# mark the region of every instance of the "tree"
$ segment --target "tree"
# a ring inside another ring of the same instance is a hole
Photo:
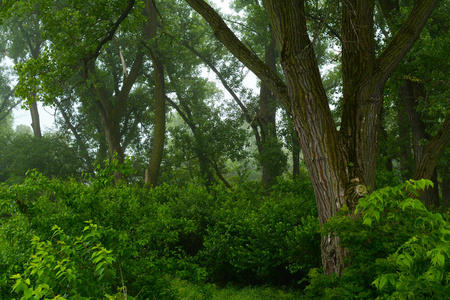
[[[26,176],[27,171],[31,169],[36,169],[47,177],[67,178],[80,175],[80,164],[75,150],[69,143],[68,138],[60,134],[45,134],[39,139],[34,138],[30,133],[24,133],[16,132],[5,142],[4,149],[0,156],[0,181],[6,181],[10,183],[22,183]]]
[[[28,13],[24,14],[22,10],[26,4],[18,4],[14,9],[16,10],[17,14],[7,19],[3,24],[3,33],[6,39],[5,43],[7,46],[5,50],[8,56],[17,64],[30,58],[37,59],[41,52],[42,46],[44,41],[41,37],[40,18],[40,14],[39,5],[30,5]],[[31,125],[36,139],[38,139],[42,137],[38,107],[36,101],[36,95],[33,91],[23,96],[23,99],[27,100],[30,111],[32,121]]]
[[[448,101],[448,93],[444,83],[448,80],[448,64],[441,59],[448,51],[446,45],[449,39],[447,33],[448,25],[448,9],[445,4],[449,1],[442,1],[434,13],[432,18],[423,31],[419,40],[408,54],[405,62],[400,65],[395,75],[394,85],[400,99],[397,103],[399,110],[399,116],[403,116],[402,110],[409,121],[415,165],[419,165],[426,143],[431,140],[438,128],[434,124],[440,124],[440,119],[445,119],[445,114],[449,112]],[[398,21],[403,19],[399,1],[385,1],[379,0],[380,9],[391,33],[399,26]],[[434,186],[423,193],[421,198],[427,206],[439,207],[439,186],[437,170],[435,167],[431,176]],[[400,139],[405,139],[408,135],[403,133]],[[415,174],[415,179],[420,179],[421,174]],[[403,147],[407,143],[403,142]]]
[[[148,18],[144,30],[147,41],[153,40],[153,44],[152,47],[146,46],[151,55],[153,70],[154,82],[155,116],[155,122],[154,133],[152,143],[152,147],[149,164],[145,172],[145,181],[151,188],[156,186],[163,155],[166,128],[165,127],[165,108],[165,85],[164,66],[160,51],[156,38],[157,32],[157,26],[158,12],[155,2],[151,0],[145,0],[145,16]]]
[[[110,1],[97,2],[93,5],[88,5],[83,1],[74,0],[62,4],[57,1],[36,1],[41,4],[40,13],[42,21],[42,29],[48,39],[44,52],[38,58],[29,60],[18,67],[19,75],[19,93],[24,94],[32,92],[42,101],[53,104],[71,94],[75,87],[86,85],[96,96],[95,100],[101,116],[101,123],[108,145],[110,159],[117,155],[120,164],[124,161],[125,149],[123,143],[123,135],[128,129],[123,127],[129,125],[126,113],[130,95],[137,88],[136,84],[138,77],[142,75],[142,70],[147,54],[152,57],[153,67],[158,74],[155,78],[156,117],[154,139],[148,172],[147,182],[155,186],[162,157],[162,151],[164,144],[164,117],[165,113],[164,102],[164,75],[162,62],[159,58],[156,40],[156,8],[151,1],[137,2],[133,0],[124,1],[111,5]],[[123,176],[117,171],[116,180],[122,180]]]
[[[18,102],[14,98],[14,90],[9,86],[8,73],[3,67],[0,67],[0,121],[4,120],[10,116],[13,109],[17,106]]]
[[[383,91],[386,81],[417,40],[423,27],[437,4],[439,0],[420,0],[416,2],[405,22],[383,51],[377,55],[375,50],[374,23],[375,0],[350,0],[342,2],[341,37],[343,84],[342,120],[339,130],[333,120],[325,90],[321,78],[312,43],[309,37],[305,11],[306,1],[294,0],[266,0],[265,4],[280,54],[285,82],[242,43],[228,27],[224,21],[204,0],[185,0],[189,5],[204,17],[212,28],[216,36],[226,47],[267,85],[292,116],[308,171],[313,184],[321,224],[337,214],[338,210],[346,204],[352,212],[361,197],[375,187],[375,175],[381,129],[381,115],[383,104]],[[450,138],[450,117],[449,115],[437,134],[427,145],[418,168],[422,178],[429,178],[440,154]],[[345,264],[346,250],[339,245],[339,237],[331,235],[323,236],[321,245],[323,270],[327,274],[342,274]]]

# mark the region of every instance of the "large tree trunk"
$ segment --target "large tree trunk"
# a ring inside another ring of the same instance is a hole
[[[165,136],[165,86],[164,67],[157,50],[148,48],[152,58],[154,73],[154,79],[155,85],[154,89],[155,107],[155,120],[154,133],[152,143],[152,147],[149,164],[145,172],[145,183],[152,187],[156,187],[158,177],[163,155]],[[154,2],[150,0],[145,0],[145,15],[148,17],[145,30],[148,40],[154,39],[156,37],[157,29],[157,20],[158,14]]]
[[[374,1],[348,0],[343,2],[342,28],[343,52],[342,56],[344,91],[342,125],[338,133],[330,111],[313,49],[306,26],[304,0],[266,0],[265,2],[280,53],[286,84],[281,81],[275,73],[246,48],[229,29],[217,13],[202,0],[185,0],[203,16],[213,29],[215,34],[229,50],[253,71],[273,92],[292,115],[306,165],[314,188],[321,225],[337,213],[344,204],[353,210],[361,196],[374,187],[378,146],[381,124],[382,92],[387,79],[418,38],[421,30],[438,1],[434,0],[422,0],[417,3],[402,28],[378,58],[375,57],[373,19]],[[346,250],[339,245],[339,238],[333,235],[322,238],[322,261],[325,274],[342,274]]]

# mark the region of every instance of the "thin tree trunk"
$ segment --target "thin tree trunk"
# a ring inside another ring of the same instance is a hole
[[[40,139],[42,136],[40,124],[40,120],[39,116],[38,107],[36,102],[32,102],[30,106],[30,111],[31,115],[32,123],[31,125],[33,130],[34,136],[36,139]]]
[[[157,50],[148,48],[151,55],[154,72],[154,79],[155,85],[154,89],[155,107],[155,120],[154,133],[152,143],[152,147],[149,164],[145,172],[145,183],[152,187],[156,187],[158,177],[163,155],[165,136],[165,86],[164,67]],[[154,2],[150,0],[145,0],[145,15],[148,17],[145,30],[148,40],[154,39],[156,37],[157,29],[157,20],[158,14]]]
[[[426,124],[423,122],[421,114],[416,109],[420,99],[426,99],[427,95],[426,94],[425,88],[422,83],[405,80],[404,83],[400,89],[400,96],[404,103],[409,120],[412,135],[414,154],[414,160],[416,165],[418,165],[423,155],[424,147],[422,143],[425,143],[431,139],[431,137],[426,131]],[[439,207],[439,189],[436,168],[434,168],[430,177],[434,184],[434,188],[428,188],[421,196],[422,202],[428,207],[434,206]]]
[[[403,180],[411,179],[413,174],[413,167],[412,165],[413,161],[412,157],[410,137],[409,124],[408,118],[405,111],[404,106],[398,103],[396,106],[397,117],[398,135],[398,141],[400,164],[400,170]]]
[[[274,158],[278,159],[277,155],[273,155],[273,147],[276,147],[277,142],[276,127],[276,100],[268,87],[263,83],[261,83],[259,102],[260,106],[259,116],[261,125],[261,151],[260,155],[262,155],[262,182],[263,186],[269,187],[275,183],[276,176],[280,175],[279,164],[277,163],[273,163],[273,159],[266,159],[266,157],[275,156]],[[276,42],[271,30],[270,29],[271,34],[270,43],[266,46],[264,59],[267,66],[274,71],[276,70]],[[283,155],[281,152],[279,155]]]
[[[442,181],[442,207],[443,211],[447,211],[445,210],[449,207],[450,197],[450,169],[447,165],[444,169],[443,174],[444,172],[445,176]]]

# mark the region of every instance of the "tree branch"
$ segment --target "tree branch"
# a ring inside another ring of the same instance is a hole
[[[440,0],[420,0],[415,4],[406,21],[395,36],[391,42],[379,57],[378,56],[376,67],[380,69],[383,83],[384,83],[415,43],[419,37],[422,30],[434,9]]]
[[[281,78],[241,42],[226,24],[219,14],[203,0],[186,0],[186,2],[204,18],[213,30],[215,35],[233,55],[237,58],[246,66],[270,89],[289,111],[291,106],[286,85]]]
[[[183,42],[183,45],[192,52],[204,62],[216,75],[221,82],[224,87],[230,94],[243,113],[247,121],[252,128],[254,132],[257,142],[260,142],[261,140],[257,126],[253,125],[254,117],[253,118],[247,108],[242,102],[233,90],[228,84],[226,80],[213,64],[203,55],[196,50],[191,46],[185,42]],[[256,117],[256,120],[260,128],[262,128],[260,118]]]
[[[87,71],[87,67],[91,61],[95,60],[100,54],[100,52],[102,48],[108,41],[112,40],[115,34],[115,33],[120,25],[126,18],[133,8],[135,3],[135,0],[129,0],[127,7],[125,9],[116,21],[117,22],[113,23],[112,27],[108,32],[106,36],[101,40],[96,48],[93,53],[87,56],[84,60],[84,64]]]
[[[419,162],[417,163],[415,173],[413,177],[416,180],[424,178],[426,179],[430,179],[439,158],[445,149],[450,140],[450,113],[446,118],[444,122],[438,131],[435,135],[423,149],[423,153],[421,157]]]

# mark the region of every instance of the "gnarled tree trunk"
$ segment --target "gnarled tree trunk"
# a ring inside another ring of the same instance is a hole
[[[309,38],[306,23],[304,1],[298,0],[266,0],[265,2],[280,54],[286,84],[266,65],[240,42],[214,10],[201,0],[185,0],[210,24],[217,38],[267,85],[292,115],[306,165],[314,188],[320,221],[322,224],[335,215],[344,204],[353,210],[361,196],[374,187],[378,147],[381,125],[382,93],[386,81],[417,39],[425,23],[438,1],[434,0],[422,0],[418,1],[402,28],[379,57],[375,57],[373,18],[374,0],[347,0],[343,2],[342,29],[342,56],[344,91],[342,123],[339,133],[332,117],[320,75],[312,44]],[[322,261],[325,274],[342,274],[346,250],[340,246],[338,237],[330,235],[322,238]]]

